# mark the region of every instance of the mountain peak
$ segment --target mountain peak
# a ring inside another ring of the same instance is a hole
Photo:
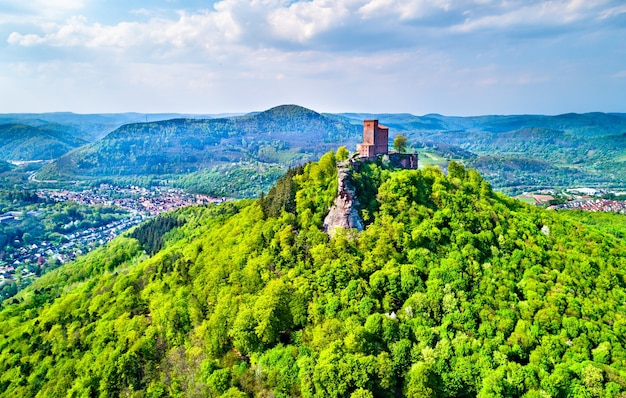
[[[260,113],[259,115],[273,117],[308,117],[321,116],[320,114],[312,110],[298,105],[292,104],[286,104],[277,106]]]

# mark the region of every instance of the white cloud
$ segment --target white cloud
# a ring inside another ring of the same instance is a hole
[[[332,27],[339,25],[343,21],[350,18],[350,12],[345,3],[341,1],[325,0],[314,0],[309,2],[297,2],[285,7],[278,8],[268,14],[267,20],[276,35],[282,39],[303,42]]]
[[[7,42],[12,45],[19,45],[28,47],[31,46],[38,45],[42,44],[46,42],[45,38],[34,34],[30,34],[22,35],[16,32],[12,32],[8,37]]]
[[[23,35],[13,31],[9,37],[8,42],[14,45],[29,46],[45,44],[55,47],[72,47],[83,46],[88,48],[101,47],[127,47],[135,44],[144,42],[145,36],[141,25],[137,23],[121,23],[115,26],[104,26],[98,23],[89,24],[86,18],[82,17],[72,17],[64,25],[48,25],[44,29],[48,32],[42,35],[29,34]]]
[[[179,11],[176,18],[153,17],[145,22],[123,22],[108,25],[92,21],[83,16],[73,16],[60,23],[52,21],[37,23],[37,30],[44,33],[31,33],[11,32],[7,40],[10,45],[24,46],[47,45],[53,47],[69,47],[133,49],[140,46],[148,48],[156,46],[170,46],[174,48],[222,48],[250,36],[258,38],[257,32],[264,32],[259,27],[268,13],[277,8],[280,4],[274,4],[274,7],[261,13],[263,4],[241,0],[224,0],[215,4],[214,10],[198,10],[194,12]],[[135,10],[136,15],[148,15],[146,10]]]
[[[86,0],[31,0],[27,1],[19,0],[2,0],[2,9],[0,15],[15,17],[19,18],[20,22],[48,21],[63,18],[85,9],[86,5]]]
[[[135,15],[147,17],[154,17],[157,13],[153,10],[152,10],[145,8],[138,8],[136,9],[131,9],[129,12],[130,14]]]
[[[551,26],[557,27],[576,23],[580,21],[590,21],[603,11],[606,1],[602,0],[597,1],[589,0],[556,0],[552,1],[534,1],[524,2],[522,6],[512,2],[502,2],[497,6],[497,11],[482,15],[470,15],[463,23],[452,27],[453,31],[468,33],[478,30],[493,29],[506,31],[510,29],[522,26],[540,29]]]
[[[388,37],[387,46],[426,45],[433,38],[444,38],[453,32],[466,34],[487,29],[505,31],[519,26],[540,30],[549,27],[560,27],[626,12],[623,6],[612,7],[605,1],[578,0],[532,1],[521,2],[476,0],[296,0],[223,0],[214,4],[213,10],[179,11],[176,18],[153,17],[144,22],[124,22],[107,25],[79,16],[73,16],[61,23],[50,21],[37,25],[44,33],[14,32],[8,36],[8,44],[23,46],[48,45],[54,47],[116,48],[125,49],[141,46],[169,46],[173,48],[203,48],[215,50],[237,44],[251,48],[282,47],[289,42],[314,49],[317,45],[328,48],[341,48],[340,44],[347,40],[344,36],[349,30],[352,43],[366,49],[371,38]],[[79,0],[64,0],[62,10],[78,10],[85,5]],[[38,0],[36,4],[44,4],[44,0]]]
[[[7,40],[9,44],[23,46],[48,45],[52,47],[83,47],[91,49],[104,49],[108,48],[129,49],[141,46],[170,46],[174,48],[191,47],[208,47],[222,43],[236,40],[241,32],[237,24],[229,18],[227,14],[202,12],[194,14],[180,12],[178,21],[160,18],[150,19],[147,23],[131,22],[124,22],[113,25],[103,25],[99,23],[91,23],[84,17],[72,17],[63,24],[50,24],[42,26],[46,33],[39,35],[14,32],[10,34]]]
[[[614,17],[626,13],[626,5],[621,5],[619,6],[613,7],[605,10],[599,15],[599,19],[605,19]]]
[[[0,60],[0,90],[38,93],[36,98],[23,94],[20,101],[27,107],[44,92],[60,93],[72,103],[63,108],[77,111],[88,104],[84,93],[99,93],[88,98],[110,98],[108,110],[136,110],[151,102],[162,111],[199,109],[224,111],[263,109],[253,104],[303,103],[309,97],[328,108],[387,110],[417,110],[445,112],[456,100],[464,106],[486,107],[491,95],[497,96],[503,86],[509,90],[499,100],[523,87],[530,93],[541,85],[549,86],[561,76],[571,77],[571,82],[591,79],[590,68],[583,70],[579,61],[612,56],[613,65],[607,65],[596,75],[625,77],[618,54],[619,46],[605,42],[619,36],[610,30],[618,28],[626,10],[621,0],[220,0],[211,9],[175,11],[180,2],[173,2],[169,8],[140,8],[117,10],[105,19],[85,1],[38,1],[31,3],[12,1],[15,10],[0,12],[0,21],[10,14],[21,22],[4,26],[4,49],[14,64],[10,66]],[[568,40],[544,40],[545,36],[569,34]],[[579,40],[581,31],[591,32],[585,40]],[[510,36],[523,38],[511,45]],[[17,19],[18,12],[29,17]],[[39,13],[32,4],[43,7]]]
[[[370,0],[361,6],[358,11],[363,17],[368,19],[377,18],[381,16],[389,16],[403,20],[417,20],[441,16],[447,14],[461,14],[471,7],[475,7],[475,3],[482,4],[491,0],[478,0],[474,1],[468,0]]]

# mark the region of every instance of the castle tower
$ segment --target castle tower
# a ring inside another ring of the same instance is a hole
[[[378,124],[378,120],[365,120],[363,133],[364,137],[363,143],[357,145],[357,149],[360,157],[373,158],[378,155],[388,153],[388,135],[389,129],[386,127]]]

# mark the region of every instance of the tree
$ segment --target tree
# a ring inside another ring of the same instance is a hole
[[[342,161],[347,160],[350,154],[346,146],[342,146],[340,147],[339,147],[336,153],[336,157],[337,161]]]
[[[401,153],[405,152],[407,148],[407,139],[404,135],[399,134],[394,138],[393,145],[394,149],[398,152]]]
[[[24,243],[28,245],[33,243],[35,239],[33,235],[31,233],[27,232],[23,234],[22,239]]]

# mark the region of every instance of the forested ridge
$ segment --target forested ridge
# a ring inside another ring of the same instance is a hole
[[[164,182],[187,191],[236,198],[251,198],[267,191],[288,169],[318,158],[330,149],[344,145],[351,149],[362,140],[362,119],[376,119],[390,128],[391,140],[399,133],[407,138],[408,149],[420,152],[420,163],[444,166],[451,159],[480,171],[495,189],[510,195],[549,188],[568,188],[584,186],[621,190],[626,175],[624,166],[626,146],[626,115],[601,113],[546,115],[497,115],[458,117],[432,114],[421,116],[406,114],[334,114],[320,113],[295,105],[280,105],[262,112],[218,117],[168,114],[152,115],[129,114],[95,115],[49,114],[0,116],[0,141],[0,152],[8,159],[54,161],[49,164],[31,165],[10,170],[0,170],[0,182],[11,188],[28,184],[29,171],[36,171],[36,179],[64,185],[72,181],[84,181],[93,184],[105,181],[121,185],[156,186]],[[12,131],[3,141],[2,129]]]
[[[198,186],[208,185],[215,189],[220,186],[212,181],[216,176],[207,175],[208,170],[227,172],[233,163],[245,168],[258,163],[262,165],[277,165],[283,167],[300,164],[312,159],[317,159],[330,148],[336,147],[338,142],[356,143],[360,137],[360,127],[339,116],[323,115],[308,109],[294,105],[282,105],[259,113],[229,118],[207,119],[176,119],[123,125],[102,139],[65,155],[43,170],[41,175],[56,178],[77,177],[109,177],[139,175],[188,175],[184,185],[193,187],[196,180]],[[257,170],[249,178],[263,171]],[[245,180],[236,182],[245,186]],[[274,182],[279,176],[271,176]]]
[[[2,159],[17,160],[49,160],[57,158],[71,150],[87,143],[77,132],[65,126],[50,125],[42,126],[31,126],[23,124],[13,123],[2,123],[0,120],[0,156]]]
[[[337,192],[336,157],[331,151],[316,162],[291,171],[266,197],[214,206],[181,209],[135,234],[143,243],[127,235],[45,276],[4,304],[0,313],[0,395],[5,396],[120,396],[153,397],[172,396],[433,397],[514,396],[537,397],[619,397],[626,393],[626,308],[626,249],[624,217],[554,212],[528,206],[494,192],[476,171],[451,163],[446,176],[434,167],[421,170],[389,170],[376,163],[364,163],[351,175],[360,199],[365,231],[342,231],[331,239],[321,229],[322,221]],[[149,240],[164,247],[151,256],[143,247]]]

